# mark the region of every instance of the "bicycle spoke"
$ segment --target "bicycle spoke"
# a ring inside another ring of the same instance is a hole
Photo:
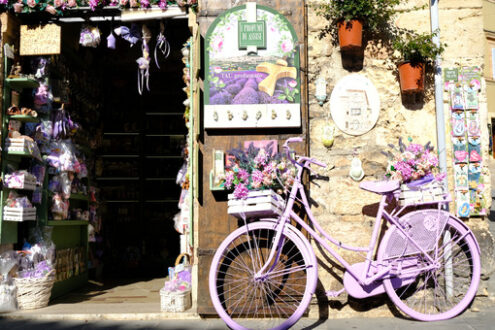
[[[267,276],[270,278],[282,277],[283,276],[292,274],[297,272],[306,270],[307,269],[312,266],[307,265],[309,266],[304,265],[306,266],[300,266],[292,268],[288,269],[290,270],[280,271],[276,273],[270,272],[271,273]]]

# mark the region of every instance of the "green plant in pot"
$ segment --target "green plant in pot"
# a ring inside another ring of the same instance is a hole
[[[396,12],[395,7],[405,0],[330,0],[317,6],[317,14],[326,17],[329,21],[329,29],[332,34],[338,38],[341,50],[347,51],[360,49],[362,46],[362,35],[363,29],[370,33],[375,33],[388,26],[391,18]]]
[[[398,67],[400,80],[401,92],[406,94],[411,93],[422,93],[424,90],[424,82],[425,72],[428,67],[432,67],[437,56],[442,54],[447,44],[441,43],[438,45],[433,42],[433,37],[437,35],[438,31],[431,33],[424,33],[422,34],[409,31],[400,31],[396,39],[393,43],[393,47],[400,55],[398,62]]]

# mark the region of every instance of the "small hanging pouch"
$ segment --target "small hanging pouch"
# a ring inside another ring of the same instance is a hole
[[[99,29],[96,27],[87,26],[83,26],[80,33],[80,38],[79,43],[84,47],[91,47],[95,48],[99,45],[101,40],[100,33]]]

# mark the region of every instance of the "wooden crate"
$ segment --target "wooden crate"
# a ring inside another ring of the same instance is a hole
[[[15,174],[17,175],[10,174],[6,174],[4,179],[5,185],[7,188],[16,189],[35,190],[37,182],[37,180],[35,176],[31,175],[26,175],[26,173],[21,173],[23,174]]]
[[[239,218],[243,218],[245,216],[247,218],[278,216],[282,215],[285,207],[285,202],[281,196],[277,194],[272,190],[262,190],[260,191],[250,191],[246,199],[236,199],[233,194],[228,194],[228,214],[232,215]]]
[[[399,199],[400,205],[409,205],[417,203],[429,202],[438,201],[443,201],[446,193],[443,186],[441,182],[433,181],[429,183],[414,189],[409,188],[406,183],[401,185],[401,193]]]
[[[29,208],[14,208],[5,206],[3,210],[3,220],[6,221],[13,221],[17,222],[30,221],[35,221],[36,219],[36,209],[35,207]]]
[[[37,144],[32,141],[24,139],[25,138],[7,138],[6,141],[6,147],[8,154],[9,152],[22,153],[26,153],[30,154],[39,159],[41,159],[40,151],[39,150]]]

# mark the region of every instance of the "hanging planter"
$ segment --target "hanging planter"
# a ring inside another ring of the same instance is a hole
[[[338,33],[339,39],[340,49],[344,51],[349,51],[361,49],[362,45],[362,37],[363,25],[361,21],[356,19],[347,21],[343,19],[337,23],[338,27]]]
[[[401,31],[397,38],[393,43],[393,49],[401,56],[395,59],[398,63],[398,67],[401,92],[404,94],[424,93],[425,70],[428,67],[433,67],[436,57],[442,54],[445,47],[445,43],[436,44],[433,40],[437,35],[438,32],[421,34],[408,31]]]
[[[324,17],[329,23],[327,30],[333,38],[332,42],[335,46],[339,42],[341,50],[345,52],[353,51],[357,53],[364,49],[363,38],[363,31],[370,36],[378,35],[387,30],[394,24],[393,19],[397,12],[397,6],[406,0],[338,0],[333,1],[321,1],[315,6],[317,15]]]
[[[400,82],[401,91],[403,94],[420,93],[424,92],[425,69],[424,71],[425,65],[424,63],[420,63],[404,62],[398,66]]]

